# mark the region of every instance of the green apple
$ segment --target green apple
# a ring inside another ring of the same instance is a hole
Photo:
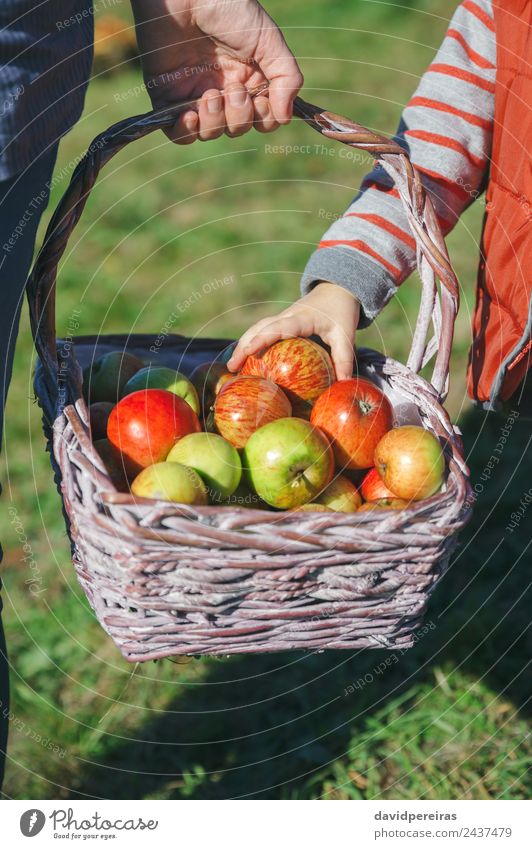
[[[163,461],[144,468],[135,478],[131,485],[131,491],[134,495],[148,498],[157,499],[193,505],[206,505],[208,501],[207,489],[200,476],[191,468],[176,462]]]
[[[278,418],[257,429],[249,438],[244,448],[243,459],[251,485],[257,494],[268,504],[279,509],[290,509],[311,501],[330,483],[334,470],[334,457],[328,441],[322,432],[307,421],[296,417]]]
[[[318,504],[325,506],[336,512],[343,512],[347,513],[356,511],[362,505],[362,500],[355,485],[348,478],[341,474],[337,474],[323,492],[315,499]]]
[[[225,500],[234,493],[240,482],[242,471],[242,466],[238,451],[226,440],[218,434],[203,432],[188,434],[177,441],[167,456],[167,461],[182,463],[194,469],[201,477],[207,486],[209,494],[209,498],[212,503],[219,503]]]
[[[186,376],[170,368],[162,366],[147,366],[140,369],[124,386],[121,393],[121,398],[138,390],[153,389],[161,389],[172,392],[185,400],[198,416],[200,411],[198,395],[194,386]]]
[[[134,355],[120,351],[116,351],[104,355],[85,368],[83,372],[83,391],[86,401],[90,404],[103,401],[117,403],[121,395],[122,390],[125,385],[134,374],[144,367],[143,361]]]

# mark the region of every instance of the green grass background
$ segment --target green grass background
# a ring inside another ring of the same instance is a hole
[[[2,525],[5,622],[12,665],[12,724],[5,794],[14,798],[307,798],[364,799],[523,798],[529,795],[528,699],[530,690],[527,592],[531,511],[511,533],[506,527],[530,483],[529,424],[521,417],[511,430],[500,464],[484,486],[450,572],[432,598],[427,631],[405,655],[370,651],[207,659],[128,666],[98,625],[75,578],[31,386],[34,356],[28,323],[24,315],[8,409],[3,459],[4,505]],[[159,332],[173,311],[180,315],[172,330],[188,335],[237,336],[251,323],[297,298],[300,272],[326,225],[324,216],[341,212],[355,192],[366,167],[348,160],[332,142],[319,154],[320,137],[298,121],[274,135],[249,134],[239,139],[175,148],[160,132],[125,149],[104,171],[69,246],[58,277],[57,332],[66,334],[72,310],[80,310],[80,333]],[[393,133],[402,108],[441,41],[451,9],[443,0],[408,0],[400,5],[362,0],[329,0],[325,3],[273,0],[265,5],[284,30],[304,72],[306,98],[385,133]],[[447,241],[462,285],[462,304],[456,330],[449,409],[462,426],[474,483],[480,481],[506,419],[473,412],[465,396],[464,377],[482,210],[482,202],[470,209]],[[96,133],[117,120],[150,108],[145,93],[126,95],[140,80],[139,68],[129,65],[93,78],[82,119],[61,145],[49,215],[67,184],[74,162]],[[419,297],[419,282],[413,277],[360,342],[405,359]],[[40,572],[42,594],[31,595],[21,545],[22,527]],[[269,146],[310,144],[311,153],[274,154]],[[183,302],[206,284],[210,292],[185,309]],[[21,524],[16,529],[5,508],[13,507]],[[125,2],[112,9],[128,21]]]

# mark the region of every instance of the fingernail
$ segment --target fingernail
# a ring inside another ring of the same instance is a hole
[[[244,105],[248,96],[247,90],[243,89],[235,89],[229,91],[229,101],[232,106],[237,107]]]
[[[207,111],[212,114],[217,113],[221,111],[222,100],[220,95],[215,95],[208,98],[207,101]]]

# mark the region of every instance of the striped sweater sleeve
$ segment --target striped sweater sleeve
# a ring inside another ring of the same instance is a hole
[[[483,190],[486,181],[491,147],[494,106],[496,47],[491,0],[464,0],[454,14],[442,45],[403,113],[395,140],[408,150],[432,199],[444,234],[450,231],[463,211]],[[343,216],[333,223],[308,261],[301,283],[302,292],[306,294],[320,279],[336,283],[351,291],[361,303],[360,327],[367,326],[385,305],[416,266],[415,244],[400,200],[391,180],[378,164],[364,179],[359,193]]]

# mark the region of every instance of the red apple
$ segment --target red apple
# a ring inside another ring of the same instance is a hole
[[[291,405],[283,391],[271,381],[263,378],[248,376],[242,376],[226,382],[216,397],[214,407],[214,423],[219,433],[237,449],[244,447],[252,433],[264,425],[277,419],[291,416]]]
[[[109,418],[107,432],[109,440],[114,449],[123,456],[125,468],[129,475],[137,474],[142,468],[164,460],[177,440],[188,433],[199,432],[201,428],[198,418],[188,403],[170,391],[155,389],[139,390],[125,397],[114,407]]]
[[[363,498],[367,502],[371,502],[383,499],[392,499],[396,497],[392,491],[388,488],[380,476],[377,469],[373,466],[364,477],[360,487],[360,492]]]
[[[89,417],[91,437],[93,441],[106,438],[107,430],[107,424],[109,416],[113,408],[113,403],[104,401],[92,403],[89,407]]]
[[[207,415],[214,402],[217,393],[225,380],[235,376],[229,371],[224,363],[216,362],[206,362],[197,366],[190,375],[190,380],[196,389],[204,415]]]
[[[393,413],[391,405],[380,389],[368,380],[359,377],[335,382],[316,401],[311,414],[311,423],[322,429],[332,442],[337,464],[343,469],[364,469],[372,466],[376,446],[385,433],[391,429],[393,424]]]
[[[309,418],[310,408],[316,400],[335,380],[334,368],[330,357],[326,350],[311,340],[299,337],[277,341],[260,355],[248,357],[244,363],[240,373],[265,377],[280,386],[286,394],[291,404],[294,416]]]
[[[334,459],[332,450],[326,438],[320,430],[301,418],[289,417],[272,421],[256,430],[247,441],[243,454],[243,464],[246,470],[248,479],[256,493],[268,504],[279,509],[290,509],[311,501],[329,484],[334,472]]]
[[[376,501],[364,503],[358,510],[357,512],[364,512],[378,510],[403,509],[408,506],[410,502],[404,499],[396,498],[383,498]]]
[[[430,432],[422,427],[414,425],[405,425],[389,431],[378,443],[375,450],[375,466],[384,482],[397,497],[409,500],[421,500],[431,496],[441,488],[444,479],[445,461],[441,446],[437,438]]]

